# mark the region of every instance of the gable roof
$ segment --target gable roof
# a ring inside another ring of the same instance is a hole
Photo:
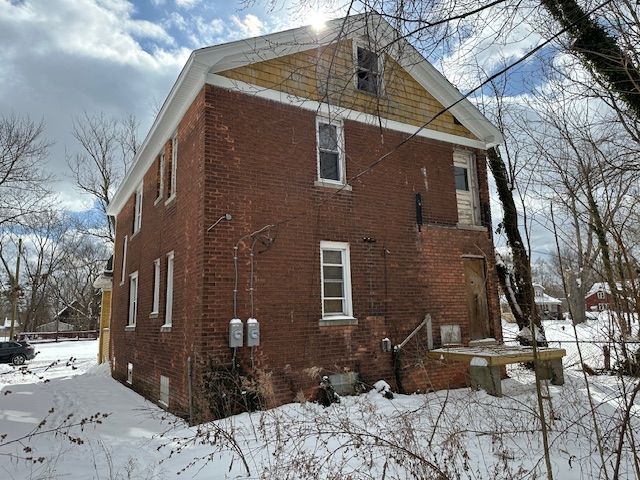
[[[390,47],[384,51],[396,60],[418,83],[453,114],[487,148],[502,143],[502,136],[499,130],[434,67],[385,20],[379,14],[361,14],[329,21],[321,31],[308,26],[194,50],[179,75],[134,159],[132,167],[116,192],[107,210],[108,215],[117,215],[140,182],[165,142],[172,136],[179,122],[207,80],[207,75],[320,47],[342,40],[367,36],[373,39],[373,44]]]

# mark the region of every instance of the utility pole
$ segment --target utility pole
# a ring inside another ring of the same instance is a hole
[[[16,262],[16,271],[14,279],[13,293],[12,298],[12,314],[10,330],[10,340],[13,340],[14,334],[14,330],[15,324],[17,320],[18,306],[18,300],[20,289],[19,283],[20,265],[20,259],[22,248],[22,239],[19,239],[18,250]]]

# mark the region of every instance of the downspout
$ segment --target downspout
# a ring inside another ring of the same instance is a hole
[[[192,388],[192,361],[190,355],[187,360],[187,373],[188,385],[187,383],[188,391],[189,425],[193,425],[193,411]]]

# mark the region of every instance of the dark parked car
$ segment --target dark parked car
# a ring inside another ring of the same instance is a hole
[[[36,355],[34,348],[28,342],[24,341],[20,342],[16,341],[4,341],[0,343],[0,363],[12,363],[15,365],[20,365],[24,364],[26,360],[32,360]]]

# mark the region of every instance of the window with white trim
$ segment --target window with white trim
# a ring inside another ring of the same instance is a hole
[[[604,311],[608,310],[609,305],[606,303],[599,303],[597,307],[598,311]]]
[[[377,95],[381,92],[382,82],[381,74],[383,70],[382,66],[381,57],[376,53],[363,45],[359,45],[356,43],[354,47],[354,57],[356,69],[355,75],[356,87],[358,90],[372,94]]]
[[[317,165],[318,181],[323,182],[341,184],[345,184],[345,172],[343,126],[342,122],[338,120],[330,120],[324,117],[317,117],[316,125],[317,141]]]
[[[160,267],[160,260],[159,258],[154,261],[154,278],[153,291],[152,314],[157,314],[159,311],[160,281],[160,274],[161,276]]]
[[[123,241],[122,257],[121,272],[121,285],[123,285],[125,281],[126,275],[126,264],[127,254],[128,236],[125,235]]]
[[[137,271],[130,275],[129,305],[128,326],[135,327],[136,323],[137,312],[138,302],[138,273]]]
[[[132,384],[133,374],[133,365],[132,363],[128,363],[127,366],[127,382],[128,384]]]
[[[597,298],[600,299],[604,299],[605,297],[605,292],[603,291],[598,291],[597,294]]]
[[[477,225],[480,223],[479,202],[478,190],[475,172],[475,158],[472,152],[464,151],[455,151],[453,156],[454,164],[454,178],[456,193],[458,216],[458,223],[464,225]]]
[[[168,188],[169,200],[176,196],[176,183],[177,181],[176,176],[177,172],[178,152],[178,142],[177,135],[174,135],[171,141],[171,159],[169,183]]]
[[[159,403],[167,407],[169,403],[169,378],[160,374],[160,388]]]
[[[166,292],[165,312],[164,325],[162,326],[169,327],[172,325],[173,295],[174,273],[174,252],[172,251],[167,254],[167,269]]]
[[[164,150],[159,155],[157,160],[158,164],[156,184],[156,201],[160,200],[163,196],[164,184],[163,186],[164,179],[164,175],[165,161]]]
[[[351,287],[350,267],[349,244],[343,242],[321,241],[320,245],[321,263],[321,283],[322,313],[323,319],[340,318],[351,318],[353,314],[352,310]]]
[[[139,231],[141,227],[142,215],[142,205],[143,187],[142,183],[136,188],[135,195],[134,222],[133,229],[134,234]]]

